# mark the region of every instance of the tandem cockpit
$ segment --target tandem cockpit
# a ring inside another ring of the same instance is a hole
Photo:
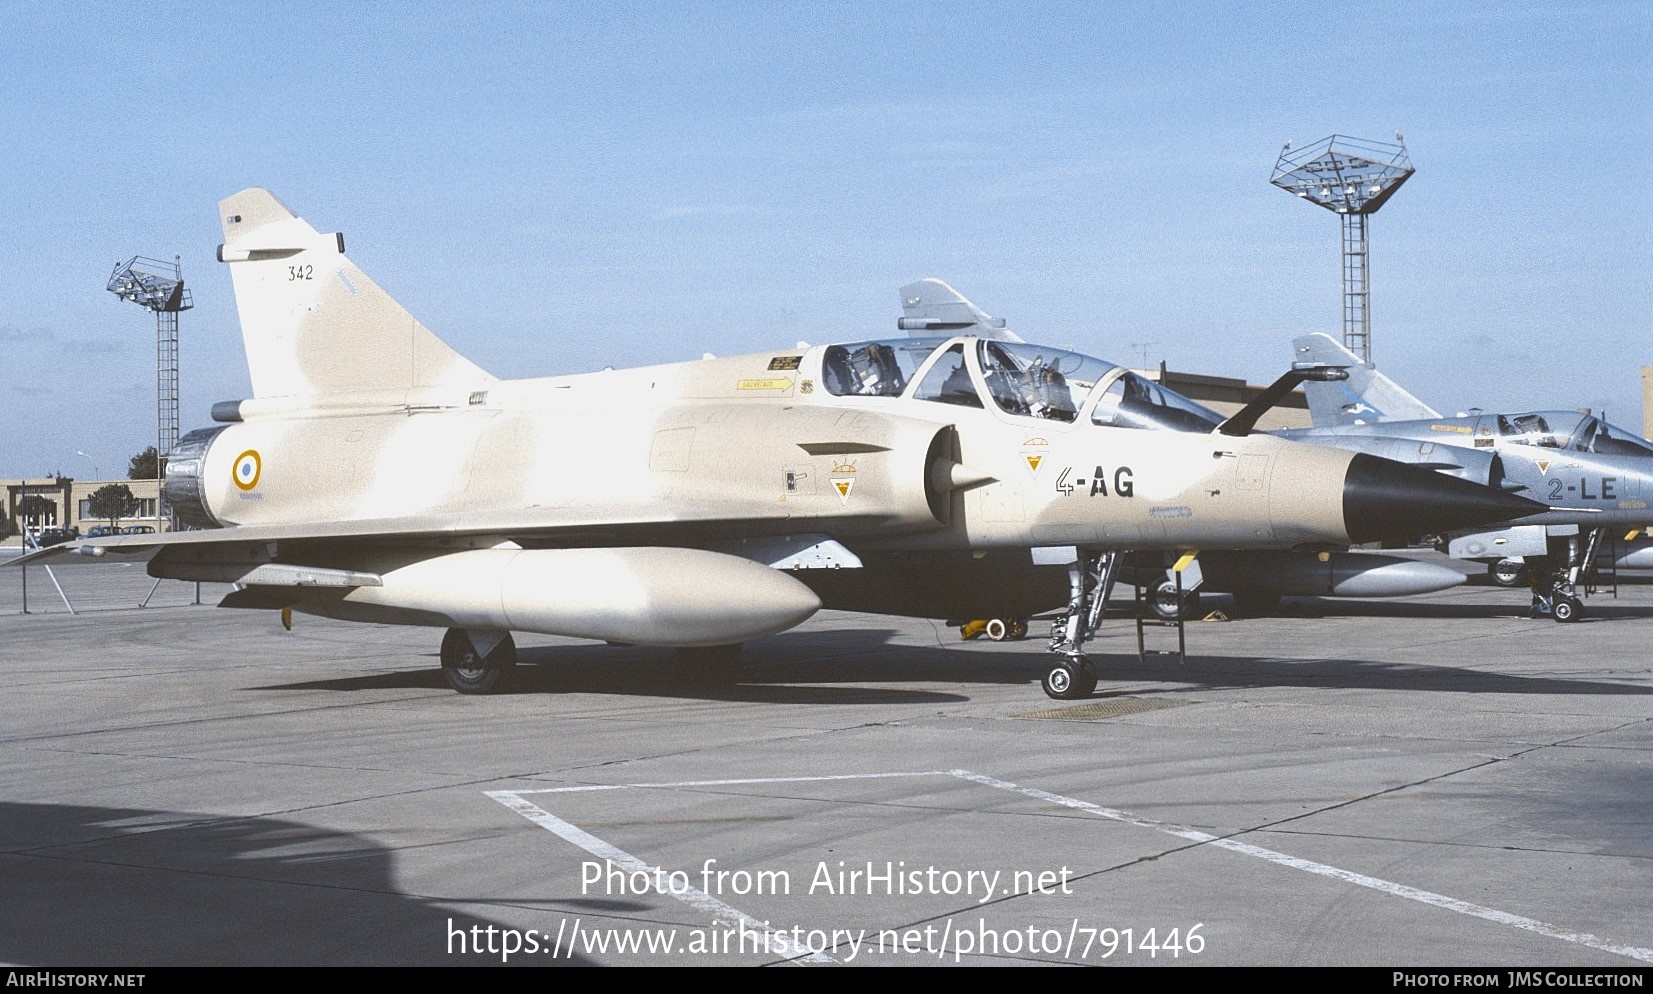
[[[1222,424],[1222,417],[1179,394],[1132,371],[1100,359],[1042,345],[968,336],[899,338],[828,346],[823,353],[822,381],[826,392],[839,397],[894,397],[996,411],[1009,416],[1063,424],[1090,423],[1104,426],[1209,433]]]
[[[1632,432],[1612,425],[1596,416],[1570,411],[1549,411],[1523,414],[1483,416],[1477,440],[1496,438],[1496,445],[1527,445],[1609,455],[1634,456],[1653,458],[1653,447]]]

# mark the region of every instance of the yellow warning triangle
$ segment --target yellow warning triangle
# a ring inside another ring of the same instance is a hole
[[[846,501],[850,493],[855,481],[854,479],[834,479],[831,482],[839,494],[841,499]]]
[[[1549,460],[1537,460],[1536,463],[1539,468],[1542,475],[1547,475],[1547,469],[1550,462]]]
[[[1037,473],[1039,467],[1043,458],[1042,454],[1033,453],[1023,454],[1031,472]]]

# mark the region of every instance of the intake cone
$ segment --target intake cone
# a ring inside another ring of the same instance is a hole
[[[1346,529],[1352,541],[1357,543],[1390,539],[1411,539],[1425,534],[1454,531],[1529,516],[1547,510],[1547,505],[1434,471],[1362,453],[1354,455],[1345,478],[1343,506]]]

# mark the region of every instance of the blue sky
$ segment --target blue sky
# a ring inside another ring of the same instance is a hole
[[[1285,366],[1294,334],[1341,331],[1338,220],[1266,183],[1279,148],[1339,133],[1386,141],[1402,130],[1419,172],[1372,222],[1372,329],[1378,365],[1439,410],[1589,406],[1640,427],[1640,366],[1653,361],[1653,4],[965,3],[196,4],[34,4],[0,0],[0,231],[8,291],[0,318],[0,476],[122,474],[128,457],[154,440],[153,318],[102,289],[117,260],[179,253],[197,306],[183,316],[182,430],[209,424],[211,403],[249,394],[228,275],[217,261],[216,201],[248,185],[266,186],[319,229],[344,231],[352,258],[448,342],[497,376],[544,375],[894,333],[898,285],[939,275],[1027,337],[1117,360],[1269,381]]]

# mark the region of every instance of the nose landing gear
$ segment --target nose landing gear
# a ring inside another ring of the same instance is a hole
[[[1050,665],[1041,682],[1045,693],[1051,698],[1065,700],[1086,698],[1094,692],[1098,678],[1097,668],[1083,655],[1083,646],[1094,634],[1100,622],[1104,606],[1112,590],[1124,553],[1115,551],[1091,552],[1081,550],[1078,561],[1069,567],[1070,601],[1066,611],[1055,620],[1049,649],[1063,658]]]

